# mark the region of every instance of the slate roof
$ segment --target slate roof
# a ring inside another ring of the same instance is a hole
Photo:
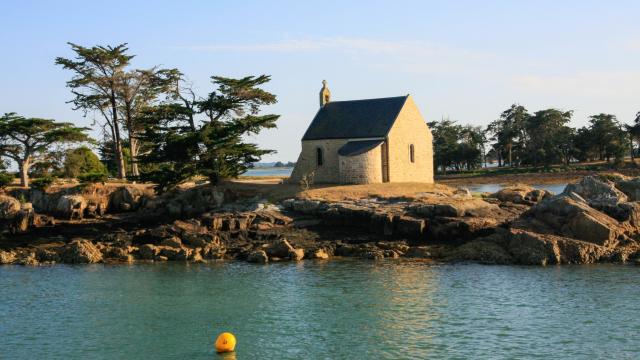
[[[379,139],[381,140],[369,140],[353,141],[349,141],[338,150],[338,154],[342,156],[353,156],[361,154],[366,152],[374,148],[383,142],[385,140]]]
[[[360,138],[385,137],[393,125],[408,96],[360,100],[329,102],[319,110],[301,140]]]

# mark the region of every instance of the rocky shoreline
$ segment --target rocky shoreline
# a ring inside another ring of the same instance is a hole
[[[492,194],[473,195],[466,189],[428,193],[418,199],[392,198],[369,198],[331,202],[313,199],[293,198],[272,205],[263,199],[238,194],[223,188],[201,186],[156,197],[142,188],[129,185],[87,187],[50,193],[22,190],[0,196],[0,218],[3,234],[0,243],[0,264],[34,265],[60,263],[115,263],[179,261],[202,262],[217,260],[236,260],[260,263],[314,259],[325,260],[335,257],[354,257],[373,260],[407,258],[443,262],[475,262],[487,264],[512,264],[535,265],[638,262],[640,257],[640,179],[609,174],[609,176],[586,176],[557,195],[525,186],[513,186]]]

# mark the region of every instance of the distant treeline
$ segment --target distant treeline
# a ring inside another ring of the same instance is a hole
[[[434,158],[436,169],[442,173],[452,170],[459,171],[477,169],[488,161],[497,162],[499,167],[546,166],[576,162],[600,160],[611,162],[612,166],[620,166],[624,161],[624,157],[628,154],[633,158],[636,151],[635,145],[640,139],[640,112],[634,117],[632,126],[620,123],[615,115],[602,113],[590,116],[588,126],[575,128],[568,125],[573,115],[573,111],[563,111],[556,109],[546,109],[531,113],[523,106],[514,104],[486,127],[465,125],[446,119],[429,123],[433,134]]]

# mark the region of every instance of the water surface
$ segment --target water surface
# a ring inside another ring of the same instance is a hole
[[[278,176],[290,176],[294,168],[286,167],[269,167],[267,168],[253,168],[248,170],[242,175],[249,176],[257,176],[261,177]]]
[[[480,184],[468,186],[468,189],[473,192],[485,192],[494,193],[500,190],[505,187],[505,185],[499,184],[493,183],[495,184]],[[565,188],[567,184],[563,183],[564,184],[535,184],[530,186],[536,189],[540,189],[550,191],[556,194],[562,193]]]
[[[528,267],[461,265],[431,265],[419,262],[335,260],[331,261],[253,265],[239,262],[196,265],[172,264],[119,266],[110,265],[34,267],[0,266],[0,359],[108,359],[138,358],[161,359],[220,359],[211,346],[219,332],[232,331],[238,338],[237,359],[525,359],[534,358],[597,359],[637,359],[640,355],[640,268],[629,266],[590,266]]]

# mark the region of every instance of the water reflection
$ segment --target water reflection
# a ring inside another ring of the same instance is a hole
[[[441,265],[407,261],[332,260],[328,262],[274,263],[264,266],[232,262],[195,265],[172,264],[129,266],[56,266],[48,268],[0,267],[0,349],[11,358],[121,359],[142,356],[150,358],[232,359],[275,358],[287,359],[360,358],[390,359],[405,358],[449,359],[454,358],[529,358],[534,354],[539,357],[590,358],[634,358],[640,350],[640,339],[623,335],[639,333],[640,293],[640,274],[635,267],[617,266],[511,267],[507,266]],[[238,340],[236,353],[216,355],[213,345],[216,336],[223,331],[233,332]]]

